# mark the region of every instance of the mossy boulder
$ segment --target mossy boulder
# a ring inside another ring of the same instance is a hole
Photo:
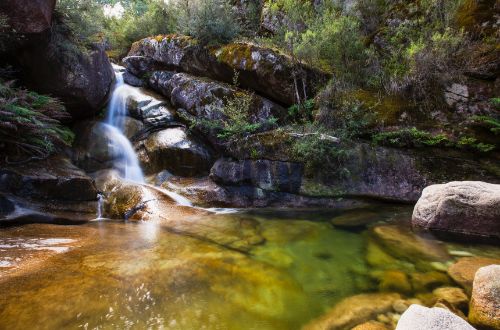
[[[247,43],[241,42],[225,45],[219,47],[203,48],[192,38],[179,35],[168,35],[144,39],[137,42],[133,45],[128,55],[137,59],[137,56],[154,60],[157,65],[162,65],[166,68],[206,77],[229,83],[233,81],[235,72],[237,71],[240,85],[245,88],[252,89],[265,96],[282,104],[289,105],[296,103],[296,96],[294,80],[294,72],[305,72],[297,80],[302,95],[304,90],[306,94],[300,97],[313,97],[322,84],[329,79],[329,75],[304,64],[295,62],[290,57],[275,50]]]

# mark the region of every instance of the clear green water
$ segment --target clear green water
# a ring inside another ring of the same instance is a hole
[[[371,264],[366,261],[371,238],[370,229],[338,229],[328,221],[340,214],[327,211],[286,211],[266,210],[227,215],[212,216],[206,227],[213,239],[203,239],[204,235],[192,237],[173,232],[155,223],[133,223],[107,222],[91,223],[78,227],[64,227],[67,232],[82,230],[87,241],[69,252],[58,254],[45,261],[39,270],[0,280],[0,329],[253,329],[300,329],[302,325],[323,313],[344,297],[359,293],[377,291],[379,286],[373,275],[379,266],[373,264],[374,254],[371,250]],[[242,253],[229,244],[217,244],[225,234],[224,226],[210,227],[210,223],[229,223],[237,224],[262,240],[253,240]],[[406,208],[378,208],[370,214],[372,224],[409,220],[411,210]],[[400,256],[397,262],[386,267],[407,270],[419,269],[407,258]],[[36,225],[32,231],[43,233],[44,225]],[[21,237],[24,229],[20,226],[16,232]],[[9,234],[3,233],[0,241],[7,239]],[[467,249],[467,247],[454,245],[453,249]],[[366,217],[366,213],[360,212],[359,217]],[[500,255],[496,250],[492,250],[494,255]]]

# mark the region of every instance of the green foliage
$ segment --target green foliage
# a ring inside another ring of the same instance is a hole
[[[242,28],[230,3],[228,0],[178,0],[176,5],[177,29],[180,32],[195,37],[203,45],[207,45],[227,43],[231,41],[240,34]]]
[[[500,120],[497,119],[492,117],[484,116],[475,116],[471,119],[475,122],[485,126],[494,134],[496,135],[500,135]]]
[[[434,147],[441,146],[449,146],[450,142],[446,136],[442,134],[434,135],[430,133],[419,130],[416,128],[412,128],[410,129],[403,129],[398,131],[378,133],[373,136],[373,141],[377,144],[393,146],[400,147],[419,147],[430,146]]]
[[[0,80],[0,151],[5,155],[17,158],[26,157],[32,157],[43,158],[58,150],[60,147],[71,145],[74,137],[73,133],[67,128],[61,125],[59,121],[69,119],[69,114],[65,110],[64,106],[56,99],[43,95],[12,87],[12,83],[7,83]]]
[[[296,158],[305,164],[305,169],[308,174],[312,174],[318,171],[325,171],[338,174],[343,176],[349,174],[344,165],[349,156],[349,150],[338,143],[327,138],[324,134],[320,133],[320,129],[315,127],[316,132],[305,136],[297,140],[294,145],[292,151]]]
[[[470,137],[461,137],[457,143],[457,146],[461,148],[478,151],[484,153],[490,152],[491,151],[495,149],[494,145],[478,142],[476,138]]]
[[[439,134],[435,135],[428,132],[422,131],[414,128],[388,132],[384,132],[373,135],[373,140],[376,144],[399,147],[419,148],[426,147],[441,147],[458,148],[485,153],[489,152],[495,149],[495,146],[487,143],[479,142],[476,138],[464,136],[457,141],[453,141],[443,134]]]
[[[498,110],[500,110],[500,97],[490,98],[490,103]]]
[[[337,80],[341,80],[347,83],[359,82],[362,78],[362,70],[366,61],[365,47],[362,41],[359,26],[359,22],[355,17],[345,16],[334,10],[329,10],[324,12],[322,16],[315,20],[306,31],[301,34],[295,50],[297,56],[302,60],[311,63],[316,63],[332,72]]]
[[[155,0],[147,0],[142,1],[137,1],[128,5],[124,15],[118,18],[114,17],[106,19],[106,35],[114,54],[119,57],[126,55],[132,43],[141,39],[152,36],[172,33],[175,29],[175,20],[172,10],[163,1]]]
[[[313,121],[313,111],[315,108],[315,103],[314,99],[308,99],[302,104],[295,104],[288,108],[288,115],[291,120],[297,123],[305,123]]]

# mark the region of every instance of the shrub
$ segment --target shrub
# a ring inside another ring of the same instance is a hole
[[[61,126],[60,121],[69,118],[69,114],[65,110],[64,106],[56,99],[25,90],[12,87],[12,83],[7,83],[0,80],[0,150],[3,155],[9,156],[19,159],[23,157],[45,158],[46,157],[60,148],[72,144],[73,134],[68,128]]]
[[[311,175],[320,171],[324,171],[341,175],[349,175],[349,172],[345,169],[344,165],[349,156],[349,150],[338,143],[324,137],[325,135],[320,133],[321,129],[317,127],[313,128],[316,132],[313,134],[309,134],[297,140],[294,145],[292,151],[295,157],[299,160],[304,163],[307,174]]]
[[[302,104],[296,104],[288,108],[288,115],[291,120],[297,123],[305,123],[313,121],[313,111],[315,107],[315,103],[314,99],[308,99]]]
[[[434,135],[430,133],[419,130],[416,128],[409,129],[403,129],[398,131],[378,133],[373,136],[373,141],[377,144],[400,147],[410,147],[439,146],[450,146],[451,143],[446,136],[442,134]]]
[[[206,45],[228,43],[238,36],[241,31],[241,27],[234,11],[228,0],[179,0],[176,5],[177,9],[177,30],[185,34],[195,37],[202,45]]]

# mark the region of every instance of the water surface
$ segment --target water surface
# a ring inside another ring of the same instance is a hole
[[[0,275],[0,329],[147,329],[300,329],[302,325],[325,312],[341,299],[354,294],[377,291],[379,287],[374,277],[378,266],[367,262],[368,249],[373,240],[371,229],[358,226],[354,228],[334,227],[329,220],[346,214],[329,211],[311,211],[261,210],[211,216],[213,222],[236,222],[242,230],[254,232],[254,239],[241,249],[228,244],[218,244],[218,235],[224,236],[224,227],[215,227],[210,240],[175,233],[156,223],[126,223],[115,221],[94,222],[79,226],[30,225],[0,231]],[[347,214],[354,219],[369,218],[372,226],[388,223],[405,224],[412,212],[409,208],[378,207],[373,210]],[[15,258],[10,260],[8,244],[15,245],[20,259],[39,248],[52,248],[51,255],[29,271],[9,275],[8,269],[15,268]],[[401,261],[388,266],[406,271],[421,271],[422,262],[413,264],[403,257]],[[454,244],[450,249],[467,251],[468,247]],[[500,255],[496,249],[480,249],[496,256]],[[9,260],[13,262],[9,265],[1,263]],[[207,224],[207,231],[213,230]],[[470,253],[478,253],[477,248]]]

